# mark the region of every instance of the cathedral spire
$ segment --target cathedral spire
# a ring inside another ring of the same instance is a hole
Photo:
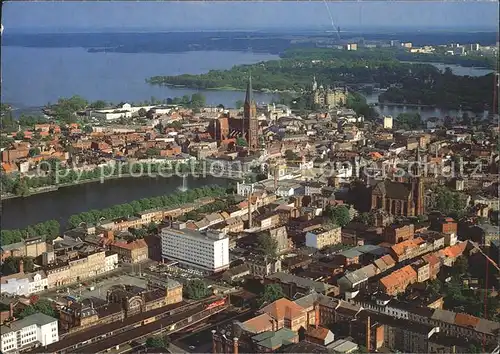
[[[249,79],[247,85],[245,101],[245,104],[249,104],[249,105],[253,103],[253,95],[252,82],[252,78],[250,74]]]

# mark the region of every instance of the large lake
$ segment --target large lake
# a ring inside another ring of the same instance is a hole
[[[39,48],[4,46],[2,50],[2,101],[10,103],[19,108],[43,106],[49,102],[54,102],[61,97],[69,97],[76,94],[80,95],[91,101],[101,99],[114,102],[148,100],[153,96],[159,99],[178,96],[189,95],[200,90],[152,86],[145,82],[146,78],[157,75],[200,74],[216,69],[228,69],[235,65],[255,63],[268,60],[279,59],[277,55],[247,52],[195,51],[180,53],[161,54],[149,53],[89,53],[85,48]],[[221,103],[227,106],[234,106],[236,101],[242,99],[244,94],[238,91],[227,91],[205,90],[203,92],[207,99],[207,103],[215,105]],[[477,68],[467,68],[459,66],[436,63],[430,63],[442,70],[449,66],[455,74],[476,76],[488,74],[492,70]],[[256,93],[255,97],[258,103],[268,103],[274,95]],[[372,96],[370,102],[377,97]]]
[[[181,53],[164,54],[144,53],[89,53],[83,48],[37,48],[5,46],[2,49],[2,101],[11,103],[16,107],[25,107],[42,106],[50,102],[56,102],[59,97],[69,97],[77,94],[91,101],[101,99],[117,103],[124,101],[141,101],[148,100],[153,96],[160,99],[190,95],[198,90],[152,86],[144,82],[146,78],[157,75],[199,74],[215,69],[228,69],[235,65],[250,64],[280,58],[275,55],[259,53],[245,52],[196,51]],[[232,106],[239,100],[244,99],[244,93],[236,91],[221,91],[209,90],[203,92],[209,104],[222,104]],[[258,103],[269,102],[273,95],[256,94],[255,98]]]

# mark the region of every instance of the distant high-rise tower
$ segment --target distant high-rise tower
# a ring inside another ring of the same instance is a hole
[[[248,130],[247,137],[248,147],[250,151],[254,151],[258,149],[258,132],[259,126],[256,109],[256,104],[253,98],[252,81],[250,76],[249,78],[244,105],[244,120],[248,120],[248,123],[244,121],[244,126],[248,126]]]

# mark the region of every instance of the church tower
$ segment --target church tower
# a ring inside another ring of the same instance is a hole
[[[412,188],[414,204],[415,209],[414,210],[414,215],[417,216],[425,214],[425,193],[423,181],[423,171],[421,167],[420,144],[417,148],[416,155],[416,166],[414,166],[411,179],[412,181]]]
[[[244,105],[244,113],[243,117],[244,121],[244,126],[248,127],[248,131],[247,136],[248,147],[250,151],[256,151],[258,148],[258,130],[259,126],[256,109],[256,104],[253,98],[252,80],[250,75],[247,87],[245,100]]]

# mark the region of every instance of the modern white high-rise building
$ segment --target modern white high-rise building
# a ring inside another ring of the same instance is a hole
[[[187,229],[183,223],[174,223],[172,227],[162,229],[161,237],[162,243],[162,258],[165,260],[172,260],[189,267],[211,272],[218,272],[229,268],[229,237],[221,233],[208,230],[203,232]]]
[[[52,317],[41,313],[35,313],[24,318],[10,323],[10,324],[1,326],[1,343],[0,348],[2,353],[15,352],[40,345],[45,346],[59,341],[58,330],[58,320]]]

